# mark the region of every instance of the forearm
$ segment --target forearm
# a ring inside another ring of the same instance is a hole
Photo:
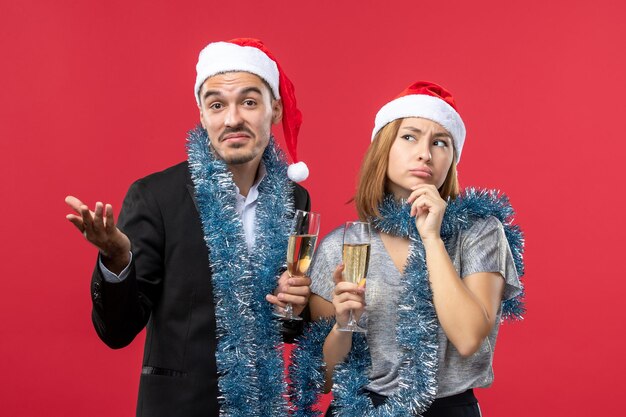
[[[128,345],[145,326],[149,319],[154,301],[159,298],[165,272],[163,268],[163,237],[161,219],[156,202],[145,188],[138,181],[129,189],[120,212],[119,221],[120,234],[133,237],[132,246],[125,254],[130,262],[127,277],[121,282],[114,283],[105,281],[100,269],[97,265],[92,278],[93,323],[101,339],[110,347],[117,348]],[[121,265],[114,266],[112,271],[103,256],[103,264],[112,272],[117,272]],[[132,262],[130,258],[130,249],[133,254]]]
[[[447,337],[457,349],[461,355],[468,356],[474,353],[479,347],[492,328],[495,318],[490,316],[486,308],[479,299],[465,284],[458,274],[452,263],[441,239],[426,239],[424,243],[428,271],[432,289],[434,306],[440,323]]]
[[[324,361],[326,365],[325,374],[325,383],[324,392],[329,392],[333,386],[332,376],[336,365],[344,360],[350,351],[352,346],[352,332],[342,332],[337,330],[337,324],[335,324],[326,338],[323,349]]]
[[[134,265],[129,268],[128,276],[122,281],[115,283],[105,281],[98,266],[96,266],[92,278],[92,301],[93,305],[92,320],[99,337],[111,348],[120,348],[128,345],[143,328],[149,319],[150,311],[147,301],[139,296]]]

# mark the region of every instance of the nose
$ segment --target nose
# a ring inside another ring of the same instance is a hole
[[[431,152],[430,151],[429,142],[425,140],[420,140],[416,146],[417,158],[421,161],[429,162],[432,158]]]
[[[225,126],[230,127],[238,126],[241,122],[242,121],[238,106],[234,105],[233,105],[228,108],[226,116],[224,122]]]

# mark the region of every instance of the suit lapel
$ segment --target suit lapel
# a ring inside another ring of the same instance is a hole
[[[186,184],[187,189],[191,197],[195,208],[198,213],[200,213],[197,202],[195,193],[195,189],[193,185],[189,184]]]

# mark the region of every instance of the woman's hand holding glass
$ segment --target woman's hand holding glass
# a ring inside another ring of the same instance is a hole
[[[362,308],[365,304],[364,300],[361,302],[350,295],[349,291],[353,291],[359,297],[364,297],[363,293],[359,294],[359,287],[364,287],[368,271],[371,245],[371,231],[369,222],[347,222],[344,227],[343,244],[342,252],[343,266],[341,277],[345,283],[339,283],[336,281],[335,291],[338,304],[351,305],[356,301],[358,302],[355,306],[357,309]],[[355,311],[348,309],[348,320],[344,325],[340,325],[336,330],[348,332],[357,332],[366,333],[366,329],[358,325],[358,317],[355,316]],[[342,306],[342,317],[343,315],[343,305]]]
[[[361,285],[352,282],[344,281],[342,276],[345,265],[339,265],[335,270],[333,274],[333,279],[335,283],[335,288],[332,295],[332,301],[335,311],[335,317],[338,328],[342,329],[347,328],[350,318],[351,311],[354,319],[358,321],[365,310],[365,281]]]

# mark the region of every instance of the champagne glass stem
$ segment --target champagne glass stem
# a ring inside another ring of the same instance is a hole
[[[349,320],[347,326],[350,328],[354,328],[357,324],[357,323],[354,317],[354,313],[352,309],[349,312]]]
[[[284,316],[285,319],[292,320],[294,319],[293,307],[291,303],[287,303],[283,310]]]

